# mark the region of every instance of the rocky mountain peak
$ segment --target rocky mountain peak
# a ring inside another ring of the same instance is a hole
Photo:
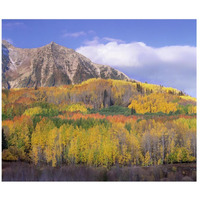
[[[16,48],[10,44],[6,41],[2,41],[3,47],[4,45],[3,51],[2,80],[4,88],[19,88],[24,87],[45,86],[56,86],[70,84],[76,84],[91,78],[97,78],[125,80],[129,80],[129,78],[124,74],[115,69],[105,65],[96,64],[84,56],[71,49],[65,47],[57,44],[53,41],[45,46],[39,48],[27,49]]]
[[[52,41],[53,42],[51,42],[45,46],[51,46],[52,47],[56,45],[59,45],[57,44],[56,43]]]
[[[7,41],[6,40],[2,40],[2,45],[8,48],[11,47],[12,47],[14,46]]]

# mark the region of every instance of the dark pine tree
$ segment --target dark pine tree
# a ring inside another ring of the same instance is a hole
[[[132,106],[131,111],[131,115],[135,114],[136,112],[135,108],[134,110]]]
[[[8,148],[7,143],[6,137],[5,136],[3,128],[2,130],[2,152],[3,150],[3,149],[7,149]]]

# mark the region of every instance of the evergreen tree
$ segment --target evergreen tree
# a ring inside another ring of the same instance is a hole
[[[3,150],[3,149],[7,149],[8,147],[6,137],[5,136],[3,128],[2,131],[2,152]]]
[[[136,111],[132,106],[131,111],[131,115],[135,114],[136,112]]]

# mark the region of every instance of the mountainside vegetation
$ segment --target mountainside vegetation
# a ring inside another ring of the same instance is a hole
[[[104,79],[90,79],[76,85],[67,85],[55,87],[44,87],[13,89],[2,89],[2,125],[3,131],[2,138],[3,146],[2,159],[5,161],[25,161],[33,163],[36,165],[46,164],[54,167],[66,164],[82,164],[90,166],[102,166],[108,168],[115,165],[126,166],[144,166],[157,165],[171,163],[192,162],[196,162],[196,99],[188,96],[176,89],[150,84],[132,81]]]

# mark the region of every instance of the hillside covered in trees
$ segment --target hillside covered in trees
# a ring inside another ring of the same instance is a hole
[[[181,91],[171,88],[145,83],[117,80],[91,79],[77,85],[69,85],[57,87],[49,87],[2,90],[2,138],[3,146],[2,159],[5,161],[25,161],[33,163],[37,166],[42,164],[46,164],[54,167],[63,165],[76,164],[82,164],[97,167],[102,166],[108,168],[115,165],[126,166],[145,166],[187,162],[192,162],[196,161],[196,99],[189,96],[185,95]]]

